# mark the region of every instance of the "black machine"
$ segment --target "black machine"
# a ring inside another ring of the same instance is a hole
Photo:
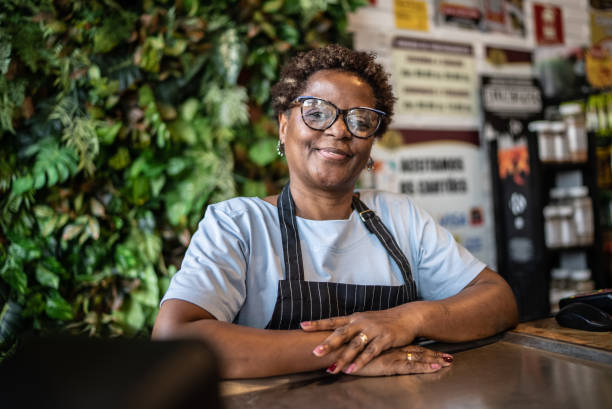
[[[4,409],[36,408],[59,409],[87,408],[92,409],[145,409],[222,408],[219,390],[218,366],[208,346],[197,341],[151,341],[147,339],[132,339],[120,338],[108,339],[60,336],[28,338],[20,341],[17,352],[0,364],[0,406]]]
[[[555,317],[560,326],[589,331],[612,331],[612,289],[605,289],[577,295],[560,300],[559,304],[560,310]]]

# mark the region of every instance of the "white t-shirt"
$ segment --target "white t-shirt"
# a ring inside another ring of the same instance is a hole
[[[271,319],[277,296],[278,281],[285,278],[283,254],[277,207],[261,199],[239,197],[208,206],[206,213],[191,241],[179,271],[173,276],[168,290],[162,300],[179,299],[198,305],[220,320],[263,329]],[[417,288],[419,298],[427,300],[440,300],[457,294],[484,269],[485,265],[457,243],[449,232],[437,224],[429,214],[414,205],[407,196],[379,191],[367,190],[360,192],[360,198],[369,208],[375,211],[389,230],[408,259]],[[404,284],[401,272],[375,235],[371,234],[354,210],[347,220],[310,220],[296,217],[303,258],[305,280],[310,281],[393,286]]]

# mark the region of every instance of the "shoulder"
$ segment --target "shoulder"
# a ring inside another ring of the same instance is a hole
[[[390,213],[401,210],[406,211],[416,211],[418,208],[408,196],[404,194],[385,191],[367,189],[369,190],[359,190],[360,199],[370,208],[381,213]]]
[[[206,214],[207,216],[210,212],[213,215],[224,215],[233,218],[237,218],[244,215],[253,214],[271,213],[277,209],[274,206],[257,197],[236,197],[234,198],[211,204],[207,207]]]
[[[359,190],[360,198],[368,207],[375,211],[384,222],[393,225],[400,225],[407,229],[411,229],[415,231],[420,231],[436,223],[430,214],[422,208],[415,204],[411,198],[406,194],[396,193],[378,190]]]

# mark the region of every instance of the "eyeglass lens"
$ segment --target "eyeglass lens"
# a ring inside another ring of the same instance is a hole
[[[302,117],[306,124],[313,129],[324,130],[330,127],[336,119],[339,113],[336,107],[329,102],[319,99],[311,98],[302,101]],[[376,112],[365,108],[351,108],[345,114],[344,121],[349,131],[355,136],[362,138],[366,138],[372,135],[378,127],[380,119],[380,115]]]

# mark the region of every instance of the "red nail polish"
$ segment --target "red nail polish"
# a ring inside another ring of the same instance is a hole
[[[453,362],[454,360],[455,359],[451,356],[443,356],[443,360],[449,363]]]
[[[334,372],[337,366],[337,363],[333,363],[327,368],[327,372],[331,373]]]

